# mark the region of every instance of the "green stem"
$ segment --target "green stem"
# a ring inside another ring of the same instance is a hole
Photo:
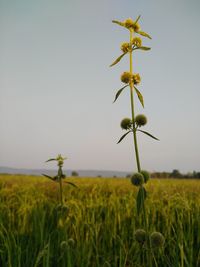
[[[63,204],[63,197],[62,182],[62,167],[59,166],[58,175],[59,182],[60,192],[60,202],[62,206]]]
[[[139,155],[137,140],[136,131],[135,119],[134,108],[134,98],[133,94],[134,86],[132,80],[130,83],[130,90],[131,106],[132,115],[133,127],[133,136],[135,152],[137,165],[138,172],[140,172],[141,171]],[[131,49],[129,53],[130,57],[130,73],[133,74],[133,68],[132,55],[132,51]],[[133,37],[133,32],[134,31],[130,30],[130,45]]]

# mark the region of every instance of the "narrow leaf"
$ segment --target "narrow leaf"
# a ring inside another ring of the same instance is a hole
[[[69,184],[72,186],[77,188],[77,187],[74,183],[70,182],[63,182]]]
[[[56,161],[56,159],[52,158],[46,161],[47,162],[52,161]]]
[[[138,129],[136,130],[139,131],[145,134],[154,139],[159,141],[160,140],[149,133],[145,131]]]
[[[152,39],[150,35],[142,31],[138,31],[137,33],[141,35],[150,39]]]
[[[116,20],[112,20],[112,22],[119,25],[124,27],[124,23]]]
[[[124,56],[124,55],[128,53],[126,52],[124,53],[117,58],[110,66],[111,67],[118,63]]]
[[[42,174],[43,176],[48,178],[52,180],[54,180],[54,178],[45,174]]]
[[[134,86],[136,92],[139,100],[140,102],[144,109],[144,100],[142,95],[138,89]]]
[[[134,24],[136,24],[139,20],[141,16],[142,15],[139,15],[136,20]]]
[[[147,51],[151,49],[150,47],[146,47],[142,46],[137,48],[140,50]]]
[[[128,85],[125,85],[125,86],[118,90],[118,92],[116,94],[115,98],[113,102],[114,103],[122,92]]]
[[[122,136],[117,143],[118,144],[131,132],[133,131],[131,130],[130,130],[123,135]]]

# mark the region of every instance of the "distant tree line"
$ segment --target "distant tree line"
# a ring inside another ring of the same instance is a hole
[[[154,178],[169,178],[186,179],[200,179],[200,172],[198,172],[194,171],[190,173],[191,172],[184,174],[182,174],[179,170],[175,169],[171,172],[155,172],[151,174],[151,177]]]

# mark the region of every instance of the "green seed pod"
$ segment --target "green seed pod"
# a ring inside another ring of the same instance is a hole
[[[132,120],[129,118],[124,118],[121,122],[120,124],[122,129],[127,130],[131,128],[132,124]]]
[[[131,81],[132,77],[131,73],[129,72],[124,72],[123,74],[122,72],[121,79],[122,82],[127,84]]]
[[[164,245],[165,240],[163,235],[159,232],[153,232],[150,237],[151,242],[151,246],[154,247],[158,247],[156,248],[161,247]]]
[[[146,125],[147,121],[147,119],[145,115],[141,114],[140,114],[135,117],[135,123],[138,124],[136,125],[140,127]]]
[[[142,229],[137,229],[134,234],[136,241],[141,244],[144,244],[146,240],[147,236],[146,231]]]
[[[144,170],[143,170],[139,172],[143,175],[144,179],[144,182],[147,183],[147,182],[150,178],[150,173]]]
[[[137,186],[141,186],[144,182],[144,178],[142,174],[140,173],[134,173],[131,178],[131,181],[133,185]]]

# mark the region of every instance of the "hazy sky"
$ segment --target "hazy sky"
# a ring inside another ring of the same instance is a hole
[[[1,36],[0,47],[0,166],[27,168],[49,168],[54,167],[53,163],[45,164],[45,160],[60,153],[69,157],[64,167],[71,169],[98,169],[131,171],[136,169],[131,135],[119,145],[115,144],[123,133],[120,127],[120,122],[123,117],[130,117],[130,99],[128,90],[124,92],[116,103],[112,104],[117,89],[121,88],[120,74],[128,69],[128,57],[115,67],[109,69],[109,64],[121,53],[119,48],[122,41],[128,41],[129,35],[128,31],[112,23],[112,19],[124,20],[129,17],[135,18],[141,14],[140,26],[152,36],[153,40],[143,39],[144,45],[153,47],[150,52],[137,51],[134,56],[134,70],[140,73],[142,80],[139,88],[143,94],[145,102],[145,109],[141,109],[139,101],[135,98],[136,113],[144,113],[148,118],[148,123],[145,129],[160,138],[159,142],[138,134],[142,168],[152,171],[170,171],[176,168],[183,172],[200,170],[200,115],[200,50],[200,0],[194,0],[83,0],[0,0],[0,32]]]

